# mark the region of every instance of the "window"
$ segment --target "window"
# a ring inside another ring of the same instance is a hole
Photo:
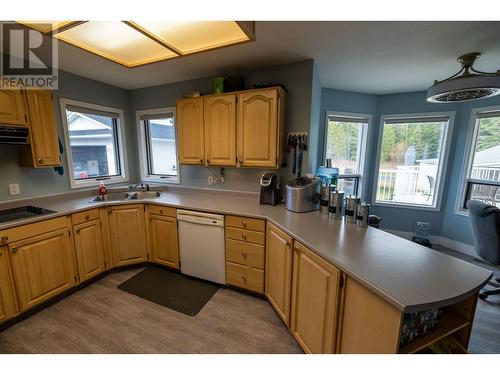
[[[137,112],[139,131],[140,145],[141,173],[142,180],[156,182],[179,183],[179,178],[175,123],[175,108],[160,109],[140,111]]]
[[[338,189],[344,191],[346,195],[358,195],[358,192],[363,169],[364,154],[366,139],[367,126],[371,117],[367,115],[336,113],[337,112],[327,112],[325,146],[325,165],[327,159],[330,159],[333,167],[339,168],[340,175]]]
[[[400,205],[433,209],[439,209],[442,181],[448,153],[448,147],[453,119],[453,113],[435,114],[425,116],[405,117],[383,116],[379,144],[377,175],[375,179],[374,201],[379,204]]]
[[[474,122],[473,132],[469,142],[470,156],[465,178],[465,190],[461,197],[461,209],[465,210],[467,201],[473,199],[482,201],[488,204],[500,207],[500,110],[492,111],[479,111],[473,111],[472,117]]]
[[[71,185],[73,188],[87,186],[96,186],[103,180],[109,182],[123,182],[127,180],[125,160],[123,149],[121,126],[123,122],[123,110],[116,109],[61,98],[60,103],[63,120],[68,162]]]

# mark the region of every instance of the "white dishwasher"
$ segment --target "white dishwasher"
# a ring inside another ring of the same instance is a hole
[[[193,211],[181,210],[177,210],[177,219],[179,223],[179,247],[181,267],[181,273],[221,284],[225,284],[225,252],[224,229],[224,215],[219,215]]]

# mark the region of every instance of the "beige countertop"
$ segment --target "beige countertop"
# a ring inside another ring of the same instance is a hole
[[[206,190],[174,188],[162,194],[161,198],[112,202],[90,202],[93,197],[86,193],[63,195],[29,200],[27,204],[35,204],[58,213],[0,224],[0,231],[8,228],[101,206],[141,203],[154,203],[180,208],[224,214],[231,214],[266,219],[308,247],[400,310],[408,312],[447,305],[461,300],[477,292],[492,277],[492,272],[428,248],[419,245],[375,228],[358,228],[352,224],[331,219],[318,211],[307,213],[294,213],[287,211],[282,204],[275,207],[260,205],[256,194],[240,194]],[[15,204],[9,203],[9,207]]]

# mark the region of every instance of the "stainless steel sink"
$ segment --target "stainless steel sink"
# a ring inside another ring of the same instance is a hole
[[[128,193],[126,192],[122,192],[120,193],[110,193],[104,196],[98,196],[92,200],[92,202],[109,201],[118,201],[130,199]]]
[[[144,192],[135,192],[129,193],[130,200],[131,199],[146,199],[157,198],[161,196],[161,192],[159,191],[148,191]]]
[[[137,191],[139,192],[129,192],[113,193],[109,193],[103,197],[99,196],[93,199],[92,202],[96,202],[107,201],[111,202],[116,201],[132,200],[141,199],[147,199],[156,198],[160,197],[162,192],[158,191],[149,191],[143,192]]]

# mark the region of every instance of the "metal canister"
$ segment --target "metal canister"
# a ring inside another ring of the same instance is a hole
[[[354,196],[350,196],[346,198],[345,215],[346,221],[354,224],[356,221],[357,207],[360,202],[360,199]]]
[[[329,211],[330,215],[334,217],[335,219],[339,220],[342,218],[342,214],[344,197],[344,192],[342,191],[335,190],[330,193]]]
[[[357,227],[364,228],[368,226],[369,215],[369,211],[370,205],[367,203],[363,202],[358,206],[357,210],[356,223]]]

